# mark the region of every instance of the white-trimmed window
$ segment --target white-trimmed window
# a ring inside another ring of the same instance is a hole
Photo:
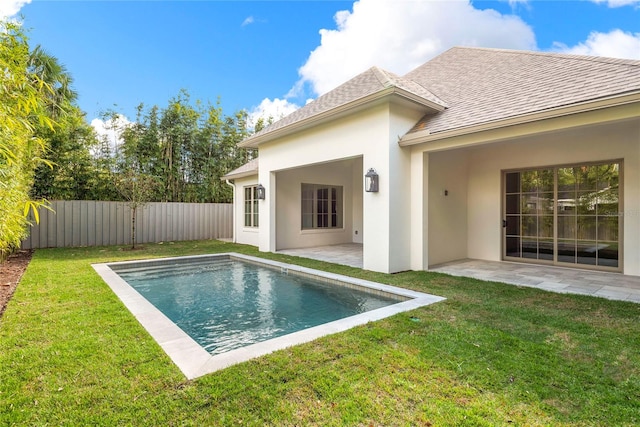
[[[317,184],[303,184],[301,192],[302,208],[301,206],[302,224],[302,229],[322,229],[343,228],[343,187]]]
[[[257,185],[244,187],[244,227],[259,227],[259,213],[258,204],[257,189]]]

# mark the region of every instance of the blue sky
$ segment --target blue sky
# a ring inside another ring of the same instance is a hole
[[[101,1],[1,0],[0,16],[22,15],[33,44],[40,44],[64,64],[74,77],[80,105],[90,121],[106,109],[115,108],[131,118],[138,103],[163,105],[182,88],[188,89],[194,99],[215,102],[219,96],[226,114],[243,108],[256,114],[283,115],[375,64],[400,75],[455,45],[460,45],[568,52],[640,59],[640,0],[560,1],[440,1],[410,0],[302,1]]]

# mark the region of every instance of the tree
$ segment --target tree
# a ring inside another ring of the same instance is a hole
[[[142,207],[150,201],[151,201],[156,191],[158,184],[157,180],[152,176],[142,173],[134,168],[130,168],[123,171],[116,176],[115,186],[124,199],[131,212],[131,248],[135,250],[136,244],[136,226],[138,209]]]
[[[30,199],[29,192],[33,183],[34,171],[39,164],[48,163],[40,156],[46,148],[46,141],[35,133],[37,126],[53,129],[55,123],[47,112],[48,98],[53,93],[53,89],[37,75],[29,72],[29,47],[27,38],[19,25],[12,22],[0,22],[0,124],[0,201],[0,258],[4,257],[17,246],[26,235],[28,222],[27,215],[31,210],[38,222],[38,207],[45,204]]]
[[[85,200],[94,198],[97,190],[95,179],[97,173],[92,154],[92,150],[96,151],[99,147],[99,142],[94,130],[85,120],[83,112],[77,106],[72,106],[65,108],[67,113],[59,118],[54,130],[46,128],[37,128],[36,132],[42,139],[47,141],[47,149],[44,154],[54,167],[39,165],[35,172],[35,180],[31,193],[33,197],[51,200]]]

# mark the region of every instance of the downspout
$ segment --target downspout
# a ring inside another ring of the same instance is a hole
[[[225,181],[227,185],[231,186],[233,190],[233,202],[232,223],[232,242],[236,244],[236,232],[235,234],[236,226],[236,213],[235,209],[236,205],[235,198],[235,185],[230,180],[226,179]]]

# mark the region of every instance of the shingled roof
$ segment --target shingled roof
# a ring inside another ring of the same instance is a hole
[[[249,176],[258,175],[258,158],[256,158],[251,160],[245,164],[221,177],[221,179],[236,179]]]
[[[423,117],[408,134],[426,130],[431,134],[543,111],[640,91],[640,61],[560,54],[493,49],[455,47],[403,76],[428,88],[447,102],[448,108],[443,112]]]
[[[241,146],[255,146],[260,142],[275,138],[283,133],[296,131],[301,125],[350,105],[375,99],[375,94],[398,93],[430,107],[427,114],[402,139],[423,134],[434,135],[457,129],[461,129],[607,98],[640,93],[640,61],[587,56],[496,49],[453,47],[402,77],[389,72],[373,67],[243,141]]]
[[[446,103],[418,83],[401,77],[377,67],[373,67],[364,72],[285,117],[275,122],[261,131],[253,135],[242,142],[242,146],[251,146],[253,141],[263,136],[301,123],[307,120],[335,110],[341,107],[349,107],[349,104],[356,104],[370,96],[391,94],[392,93],[401,94],[412,99],[416,102],[430,107],[436,111],[446,109]]]

